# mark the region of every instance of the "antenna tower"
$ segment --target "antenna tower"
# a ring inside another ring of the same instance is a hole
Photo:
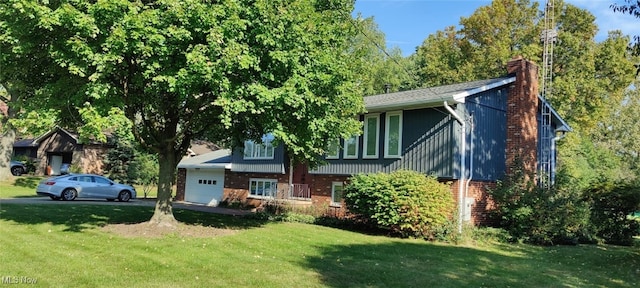
[[[544,29],[542,32],[541,39],[543,43],[543,55],[542,72],[541,95],[545,102],[552,94],[553,68],[553,48],[558,34],[555,28],[554,9],[554,0],[547,0],[544,15]],[[539,135],[540,135],[539,166],[540,164],[539,186],[546,188],[550,188],[553,183],[552,158],[552,150],[554,134],[551,123],[552,119],[551,110],[548,104],[542,102],[541,113],[541,119]]]

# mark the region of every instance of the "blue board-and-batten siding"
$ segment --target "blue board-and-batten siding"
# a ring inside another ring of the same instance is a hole
[[[426,109],[409,110],[403,111],[402,158],[384,158],[384,149],[385,113],[380,113],[380,138],[379,157],[375,159],[363,159],[363,137],[359,137],[358,159],[344,159],[341,152],[340,159],[328,159],[326,164],[308,172],[312,174],[328,174],[351,175],[361,173],[391,172],[400,169],[410,169],[426,174],[434,174],[440,177],[449,178],[454,178],[455,161],[451,161],[455,156],[455,120],[443,108],[424,108]]]
[[[385,113],[380,113],[380,129],[379,156],[375,159],[363,159],[363,136],[359,136],[358,159],[345,159],[342,150],[338,159],[327,159],[326,164],[309,171],[310,174],[352,175],[362,173],[390,172],[400,169],[409,169],[428,175],[434,174],[441,178],[460,179],[461,126],[444,107],[403,110],[402,158],[384,158]],[[507,85],[466,97],[465,103],[453,106],[457,113],[468,119],[467,132],[467,144],[465,156],[466,170],[473,166],[473,180],[494,180],[503,177],[505,169],[506,130],[506,109]],[[285,158],[283,146],[277,146],[274,153],[274,159],[264,160],[244,160],[241,148],[235,150],[232,156],[232,172],[284,173]]]
[[[464,105],[468,117],[472,119],[469,126],[470,132],[468,132],[467,147],[467,170],[472,166],[473,172],[472,179],[479,180],[494,181],[503,177],[506,169],[506,138],[507,120],[506,116],[508,88],[504,86],[467,98]]]
[[[234,149],[231,158],[231,164],[232,162],[231,171],[236,172],[245,172],[268,173],[285,173],[284,166],[285,160],[283,145],[279,145],[274,148],[274,159],[258,159],[244,160],[244,148],[242,147]]]

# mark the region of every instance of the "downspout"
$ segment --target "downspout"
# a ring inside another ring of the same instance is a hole
[[[557,155],[557,142],[561,140],[567,136],[566,132],[563,131],[560,135],[556,136],[552,139],[552,151],[554,151],[554,158],[556,157],[555,155]],[[551,180],[551,184],[554,185],[555,183],[555,165],[557,165],[557,163],[555,163],[555,158],[554,161],[554,167],[551,172],[552,174]]]
[[[470,123],[470,132],[469,130],[471,137],[469,145],[470,147],[469,163],[470,161],[469,168],[469,176],[466,183],[465,190],[465,196],[464,194],[465,200],[465,209],[466,207],[466,199],[468,196],[469,187],[471,182],[473,178],[473,159],[474,161],[473,152],[473,131],[474,127],[473,114],[471,114],[469,119]]]
[[[461,134],[462,138],[460,158],[460,173],[458,197],[458,232],[462,234],[462,225],[464,212],[465,208],[464,201],[465,170],[466,140],[466,125],[464,119],[459,115],[450,107],[446,101],[444,101],[444,106],[449,113],[460,123],[461,127]]]

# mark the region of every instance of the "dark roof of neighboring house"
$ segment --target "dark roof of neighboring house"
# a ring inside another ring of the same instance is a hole
[[[13,147],[37,147],[38,145],[34,143],[34,139],[22,139],[20,140],[16,140],[18,141],[14,142]]]
[[[474,81],[413,90],[375,95],[364,97],[365,108],[370,112],[386,111],[393,109],[412,109],[443,106],[445,101],[449,104],[464,103],[466,97],[472,95],[514,82],[516,77],[511,76],[499,78]]]
[[[14,143],[13,147],[38,147],[41,141],[45,139],[58,132],[65,134],[73,140],[77,144],[82,144],[79,139],[79,134],[69,131],[58,126],[57,126],[52,129],[36,138],[32,139],[23,139],[19,140]],[[93,144],[104,145],[105,143],[97,141],[92,141],[89,143],[83,143],[86,144]],[[106,134],[108,138],[111,135]]]
[[[195,156],[204,154],[215,151],[220,149],[221,147],[211,142],[203,140],[193,140],[192,142],[191,140],[191,145],[188,152],[189,152],[190,156]]]
[[[70,132],[58,126],[56,126],[56,127],[52,129],[40,136],[34,139],[33,138],[33,142],[36,146],[39,145],[39,142],[47,138],[53,134],[59,131],[66,134],[70,137],[77,143],[79,142],[78,139],[78,135],[75,133]]]
[[[196,156],[192,157],[187,157],[183,158],[177,166],[179,168],[226,168],[230,166],[231,160],[231,150],[227,149],[223,149]]]

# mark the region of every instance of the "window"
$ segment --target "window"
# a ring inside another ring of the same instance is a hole
[[[396,112],[390,112],[386,114],[385,145],[385,158],[397,158],[401,157],[402,137],[402,111]]]
[[[340,144],[340,140],[339,139],[335,139],[335,140],[329,142],[327,149],[327,154],[326,158],[329,159],[338,159],[339,157]]]
[[[111,183],[112,182],[107,179],[100,177],[94,177],[94,181],[97,183],[102,184],[106,184],[110,185]]]
[[[336,206],[341,206],[342,200],[343,200],[344,190],[344,186],[343,182],[332,182],[332,193],[331,204],[329,205]]]
[[[344,158],[347,159],[357,159],[358,155],[358,136],[354,136],[348,139],[345,139],[344,150]]]
[[[244,159],[274,159],[274,148],[272,144],[273,136],[274,135],[268,134],[262,137],[262,143],[258,143],[249,140],[244,142]]]
[[[365,116],[364,121],[364,129],[363,158],[378,158],[379,142],[379,114],[371,114]]]
[[[272,198],[276,197],[277,187],[277,180],[271,179],[250,179],[249,196]]]
[[[215,180],[199,179],[198,182],[198,184],[211,185],[216,185],[217,183],[217,181]]]

